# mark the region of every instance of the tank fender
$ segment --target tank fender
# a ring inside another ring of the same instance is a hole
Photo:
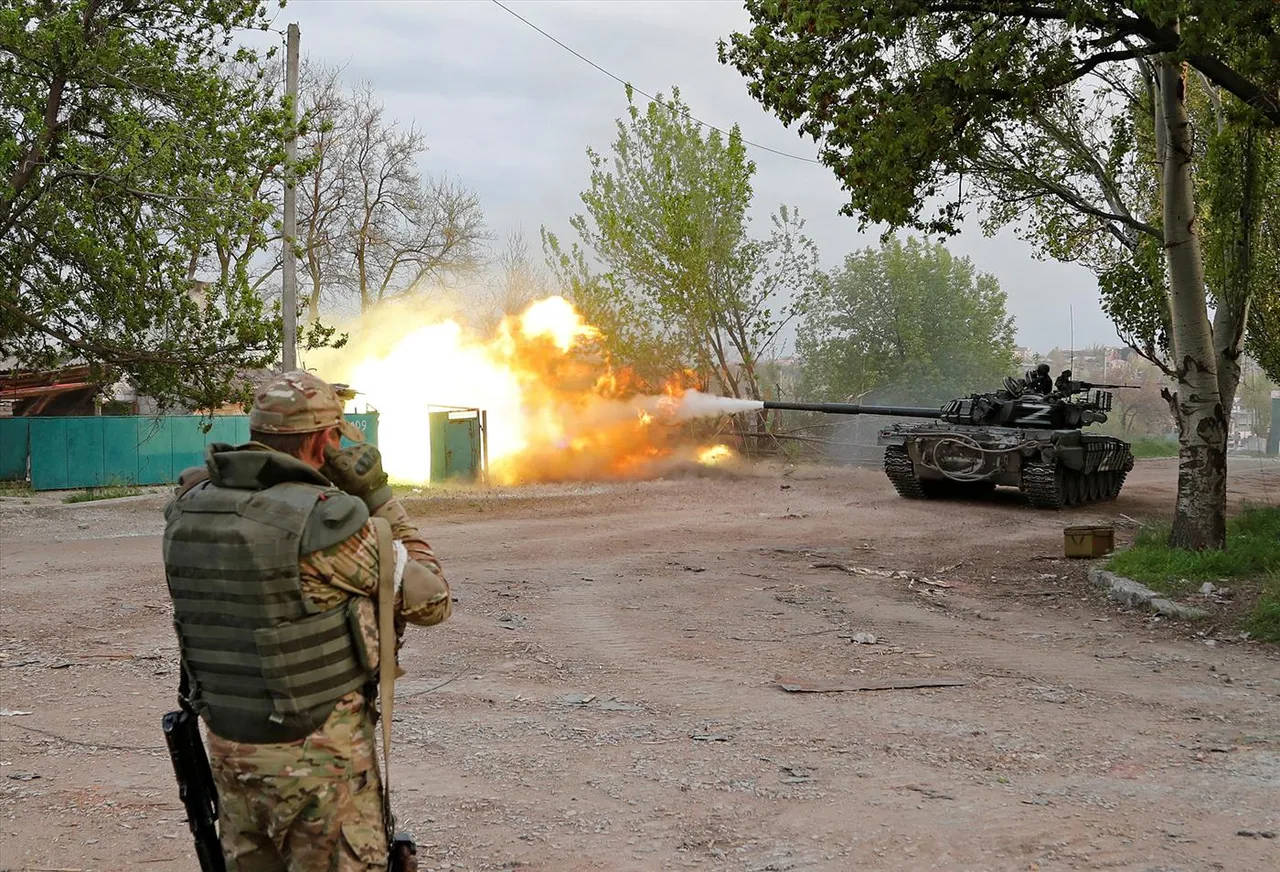
[[[1083,446],[1077,445],[1073,445],[1067,446],[1059,445],[1054,452],[1060,464],[1068,468],[1075,470],[1083,470],[1085,465],[1085,452]]]
[[[900,432],[890,429],[879,430],[877,437],[877,445],[881,446],[896,445],[902,446],[906,444],[906,436]]]

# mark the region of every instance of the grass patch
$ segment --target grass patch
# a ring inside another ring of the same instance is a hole
[[[1258,602],[1244,628],[1255,638],[1272,642],[1280,642],[1280,573],[1273,573],[1264,583]]]
[[[28,483],[24,481],[0,481],[0,497],[30,497],[34,493]]]
[[[1257,601],[1245,627],[1256,638],[1280,643],[1280,507],[1246,506],[1239,515],[1228,520],[1228,544],[1226,549],[1195,552],[1172,549],[1167,544],[1170,528],[1166,525],[1142,528],[1129,549],[1115,553],[1106,568],[1120,575],[1140,582],[1156,590],[1177,596],[1193,593],[1204,581],[1219,582],[1228,579],[1252,595],[1257,594]]]
[[[1178,456],[1179,446],[1177,440],[1164,437],[1143,436],[1135,438],[1131,443],[1131,451],[1136,458],[1151,458],[1174,457]]]
[[[141,495],[143,491],[139,488],[131,485],[113,484],[99,488],[87,488],[78,493],[72,494],[64,498],[63,503],[80,503]]]

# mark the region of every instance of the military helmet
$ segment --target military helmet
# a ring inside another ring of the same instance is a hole
[[[269,433],[311,433],[337,426],[347,439],[358,442],[363,441],[363,433],[353,424],[343,418],[344,396],[351,393],[345,385],[339,390],[311,373],[303,371],[292,371],[278,374],[257,388],[249,418],[250,430]]]

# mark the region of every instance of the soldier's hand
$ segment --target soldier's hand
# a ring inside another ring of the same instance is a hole
[[[387,475],[383,470],[381,456],[376,446],[366,443],[358,443],[342,449],[326,448],[326,462],[320,471],[338,488],[364,501],[372,513],[393,497]]]

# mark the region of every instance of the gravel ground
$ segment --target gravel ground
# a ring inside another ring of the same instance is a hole
[[[1088,562],[1061,560],[1063,525],[1117,521],[1122,542],[1138,522],[1166,516],[1173,504],[1174,463],[1140,461],[1118,502],[1057,513],[1031,511],[1012,492],[981,502],[902,501],[876,470],[766,467],[637,483],[547,486],[407,497],[454,582],[458,603],[450,623],[409,637],[395,721],[395,803],[427,869],[647,870],[992,869],[1274,870],[1280,862],[1280,655],[1217,630],[1213,618],[1192,626],[1118,608],[1084,580]],[[69,507],[46,499],[0,499],[0,867],[15,869],[193,871],[196,865],[159,729],[160,715],[173,706],[176,652],[159,557],[162,493]],[[1280,502],[1280,466],[1254,459],[1233,467],[1232,501]],[[833,693],[788,693],[779,684],[938,681],[965,682],[941,687]]]

